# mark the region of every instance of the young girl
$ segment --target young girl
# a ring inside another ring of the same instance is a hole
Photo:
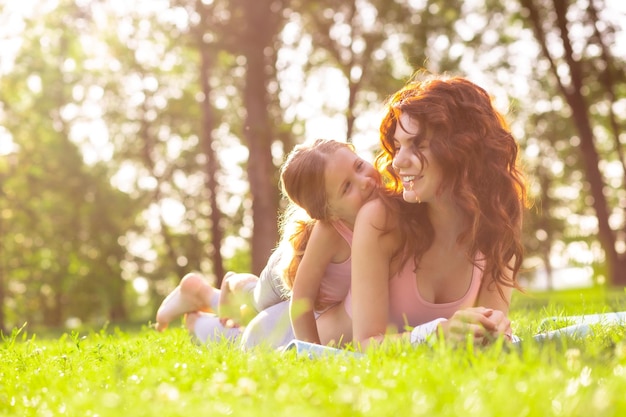
[[[310,144],[299,145],[290,153],[281,169],[281,181],[284,192],[294,204],[307,211],[307,217],[303,220],[301,214],[293,205],[287,210],[281,224],[281,233],[293,249],[293,253],[284,253],[285,241],[275,251],[290,260],[283,277],[285,283],[292,292],[292,302],[287,309],[277,296],[269,297],[276,303],[266,306],[245,328],[231,330],[219,324],[215,316],[201,312],[217,302],[216,290],[198,276],[187,278],[166,298],[157,314],[157,321],[162,327],[179,315],[188,313],[187,327],[203,341],[213,337],[240,337],[247,347],[264,342],[277,346],[285,343],[294,337],[316,343],[347,342],[351,340],[351,323],[341,303],[348,293],[350,286],[350,249],[353,225],[359,208],[374,195],[380,184],[380,175],[372,165],[359,158],[350,145],[336,141],[319,139]],[[234,291],[252,291],[278,294],[273,290],[266,290],[276,279],[246,280],[244,276],[244,285],[239,285]],[[279,261],[267,263],[267,276],[280,276]],[[293,327],[280,328],[285,314],[293,318]],[[234,274],[229,279],[240,283],[240,274]]]
[[[290,313],[294,334],[297,339],[320,344],[351,342],[351,323],[343,308],[336,308],[346,297],[350,288],[352,231],[358,210],[368,201],[373,198],[380,185],[380,176],[373,166],[359,157],[350,145],[336,141],[319,139],[310,145],[297,145],[283,165],[281,171],[281,180],[284,192],[292,203],[305,210],[310,220],[295,222],[292,215],[287,217],[287,224],[296,224],[296,230],[288,235],[294,249],[294,255],[285,275],[286,286],[292,289]],[[327,313],[333,318],[319,321],[320,317]],[[288,213],[298,212],[292,208]]]
[[[470,333],[477,343],[486,343],[500,336],[511,339],[511,329],[507,314],[512,290],[518,287],[516,277],[522,261],[521,224],[526,192],[523,177],[517,162],[518,147],[500,114],[494,109],[489,95],[481,88],[462,78],[415,80],[392,96],[380,128],[382,151],[377,160],[377,168],[390,179],[385,195],[365,205],[360,211],[355,225],[352,258],[352,301],[354,339],[362,345],[385,339],[390,323],[406,338],[416,343],[438,330],[449,340],[463,341]]]

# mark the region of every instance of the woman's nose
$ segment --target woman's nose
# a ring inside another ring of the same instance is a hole
[[[392,167],[393,167],[395,171],[400,171],[401,168],[406,167],[406,159],[403,152],[399,151],[394,157],[392,161]]]

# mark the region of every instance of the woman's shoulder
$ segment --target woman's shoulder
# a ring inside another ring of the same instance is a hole
[[[376,198],[369,201],[362,206],[357,215],[355,226],[359,223],[366,223],[380,229],[388,229],[393,228],[396,224],[396,220],[397,220],[391,211],[389,206],[384,202],[382,198]]]
[[[386,213],[388,209],[381,198],[375,198],[365,203],[360,209],[358,214],[361,215],[362,213],[365,215],[378,215]]]

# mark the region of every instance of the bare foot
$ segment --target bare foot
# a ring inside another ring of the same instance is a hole
[[[196,339],[203,343],[212,340],[216,341],[222,338],[233,340],[240,336],[241,332],[239,328],[225,327],[217,316],[213,314],[204,312],[193,312],[185,315],[185,325],[188,331],[195,336]]]
[[[181,316],[186,313],[209,310],[213,288],[199,274],[191,273],[184,276],[180,283],[164,300],[158,310],[156,316],[156,330],[161,331],[166,329],[171,321]]]
[[[258,277],[252,274],[246,273],[238,273],[228,272],[224,277],[221,286],[218,307],[218,314],[222,319],[222,323],[231,327],[245,323],[251,319],[257,313],[255,312],[250,316],[244,316],[246,306],[254,304],[253,295],[255,287],[259,281]]]

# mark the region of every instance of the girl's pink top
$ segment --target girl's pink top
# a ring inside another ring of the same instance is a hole
[[[322,305],[325,309],[344,300],[350,289],[351,271],[351,256],[342,263],[330,263],[327,268],[324,276],[320,284],[320,288],[316,302],[317,305]],[[346,240],[351,249],[352,243],[353,231],[348,228],[342,221],[336,221],[331,223],[340,235]]]

